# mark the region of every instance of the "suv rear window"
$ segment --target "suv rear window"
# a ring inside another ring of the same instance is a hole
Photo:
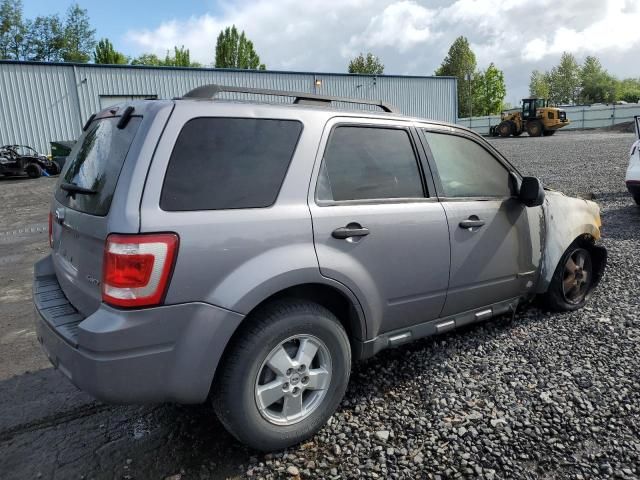
[[[196,118],[186,123],[179,135],[168,164],[159,206],[166,211],[214,210],[221,209],[258,208],[271,206],[276,199],[294,153],[302,128],[301,122],[288,120],[237,118]]]
[[[93,121],[88,128],[79,139],[66,161],[65,170],[59,181],[55,196],[59,202],[73,209],[94,215],[104,216],[108,213],[117,183],[125,158],[141,122],[142,117],[132,117],[124,129],[118,129],[117,124],[121,117],[111,117]],[[72,184],[96,192],[92,194],[70,193],[60,188],[63,183]]]

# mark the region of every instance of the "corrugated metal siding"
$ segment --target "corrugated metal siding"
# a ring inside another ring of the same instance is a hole
[[[71,68],[56,66],[45,68],[37,65],[3,64],[0,68],[0,144],[25,144],[33,146],[41,151],[49,151],[48,140],[74,139],[79,135],[82,125],[78,108],[77,90],[73,86],[73,72]]]
[[[35,64],[12,62],[0,62],[0,144],[21,143],[28,144],[43,152],[49,152],[49,141],[74,139],[79,135],[83,124],[90,115],[100,109],[100,96],[154,96],[158,98],[171,98],[181,96],[193,88],[210,83],[303,92],[368,99],[382,100],[395,106],[404,114],[456,123],[456,81],[450,78],[354,75],[300,72],[272,72],[201,69],[179,69],[60,64]],[[290,102],[288,98],[281,98],[228,94],[226,98],[243,98],[263,101]],[[340,105],[344,108],[364,108],[350,105]],[[322,83],[316,87],[316,80]]]

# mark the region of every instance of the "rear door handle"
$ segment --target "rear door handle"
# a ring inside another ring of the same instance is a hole
[[[484,221],[479,219],[477,216],[473,215],[466,220],[461,221],[459,224],[460,227],[465,229],[482,227],[485,223]]]
[[[346,227],[342,227],[335,229],[332,233],[332,237],[338,239],[347,239],[351,237],[362,237],[367,235],[371,232],[365,227],[363,227],[359,224],[355,223],[349,223]]]

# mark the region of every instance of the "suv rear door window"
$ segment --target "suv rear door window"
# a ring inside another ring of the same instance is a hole
[[[276,199],[294,153],[302,128],[301,122],[289,120],[238,118],[196,118],[186,123],[179,135],[168,164],[160,201],[161,208],[166,211],[212,210],[220,209],[256,208],[272,206]]]
[[[317,191],[317,200],[322,201],[338,201],[401,198],[424,198],[424,191],[416,157],[409,134],[406,130],[393,128],[339,126],[331,133],[325,153]]]
[[[108,213],[116,186],[126,156],[138,129],[142,118],[138,116],[131,117],[125,128],[118,129],[117,124],[121,116],[94,120],[80,138],[67,159],[64,172],[59,181],[55,196],[59,202],[75,210],[95,215],[103,216]],[[71,194],[59,187],[65,183],[94,191],[94,194]]]
[[[476,142],[461,136],[436,133],[425,131],[425,136],[434,159],[445,197],[497,197],[501,198],[511,196],[509,172],[502,163]]]

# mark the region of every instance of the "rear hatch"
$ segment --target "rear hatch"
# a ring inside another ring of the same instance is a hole
[[[69,301],[86,317],[99,307],[101,300],[101,285],[103,254],[105,240],[113,223],[109,217],[119,212],[111,212],[112,201],[117,194],[127,194],[117,188],[123,167],[142,123],[142,116],[131,113],[130,109],[112,107],[92,119],[70,153],[55,189],[52,213],[53,260],[58,280]]]

